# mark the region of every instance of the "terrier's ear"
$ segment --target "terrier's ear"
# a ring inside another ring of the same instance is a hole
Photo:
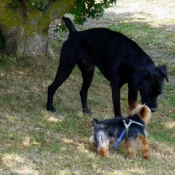
[[[140,114],[140,116],[146,124],[148,123],[151,117],[151,111],[147,106],[143,106],[143,108],[141,110],[139,116]]]
[[[133,100],[130,100],[129,103],[129,110],[132,110],[137,107],[137,103]]]
[[[137,108],[138,105],[137,104],[134,100],[130,100],[128,103],[128,115],[132,115],[132,111]]]

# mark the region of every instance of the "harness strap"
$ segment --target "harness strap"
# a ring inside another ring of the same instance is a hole
[[[128,138],[128,131],[131,124],[133,123],[141,126],[144,127],[144,125],[138,122],[132,121],[134,120],[129,119],[129,123],[127,125],[125,120],[123,120],[123,121],[125,128],[121,134],[117,141],[114,145],[114,149],[116,149],[117,148],[125,133],[126,133],[126,138]]]
[[[117,141],[114,145],[114,149],[116,149],[118,146],[124,135],[126,131],[126,129],[124,129]]]
[[[130,119],[129,118],[129,123],[127,125],[125,120],[123,120],[123,124],[124,123],[126,130],[126,138],[128,138],[128,131],[131,124],[133,123],[141,126],[144,127],[144,125],[138,122],[134,121]]]

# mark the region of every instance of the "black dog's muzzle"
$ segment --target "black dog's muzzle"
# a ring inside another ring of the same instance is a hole
[[[156,112],[157,108],[150,108],[151,110],[151,112]]]
[[[156,112],[157,108],[157,103],[155,106],[147,104],[146,105],[150,108],[151,112]]]

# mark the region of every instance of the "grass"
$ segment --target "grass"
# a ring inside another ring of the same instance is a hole
[[[14,57],[8,57],[4,60],[0,60],[0,137],[1,141],[0,148],[0,174],[5,175],[64,175],[75,174],[88,175],[97,174],[102,175],[106,174],[111,175],[164,175],[175,174],[174,164],[175,162],[175,116],[175,64],[173,61],[174,49],[174,28],[169,31],[164,23],[170,23],[168,18],[160,24],[160,19],[155,28],[155,20],[154,15],[150,15],[154,21],[153,25],[149,22],[145,23],[137,22],[135,18],[130,19],[117,15],[117,23],[113,25],[110,19],[114,20],[114,16],[108,15],[104,16],[103,23],[107,20],[107,27],[125,34],[134,40],[150,55],[157,65],[167,64],[170,82],[165,84],[163,93],[158,100],[159,104],[158,111],[154,113],[150,122],[147,127],[150,144],[150,151],[151,159],[148,161],[143,159],[139,153],[135,160],[128,158],[123,150],[122,145],[116,150],[110,148],[110,157],[107,159],[98,155],[93,151],[89,142],[89,138],[92,134],[90,123],[92,118],[103,119],[113,117],[113,112],[111,94],[109,83],[101,74],[97,68],[95,71],[94,80],[89,91],[88,103],[92,112],[92,117],[82,113],[79,92],[82,82],[81,74],[76,66],[69,78],[59,89],[56,93],[54,99],[54,104],[57,110],[56,114],[45,111],[47,95],[47,88],[53,80],[55,75],[59,60],[59,55],[62,42],[57,43],[53,41],[51,43],[57,59],[53,60],[46,58],[37,58],[34,60],[19,60]],[[121,99],[123,116],[127,115],[127,86],[122,87],[122,94]],[[153,8],[155,1],[141,1],[148,6],[146,9]],[[118,7],[125,9],[134,5],[128,2],[124,5],[119,3]],[[172,1],[171,7],[168,3],[167,5],[170,11],[175,5]],[[88,21],[82,28],[89,28]],[[140,14],[149,17],[148,12]],[[162,7],[167,8],[165,3],[162,2]],[[94,22],[94,25],[99,24],[103,22]],[[66,38],[65,34],[61,35]]]

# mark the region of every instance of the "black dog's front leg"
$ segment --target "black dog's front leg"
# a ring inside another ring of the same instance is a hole
[[[48,95],[47,102],[47,106],[46,107],[47,111],[56,112],[55,108],[53,106],[53,97],[55,92],[57,88],[53,88],[51,84],[48,88],[48,93],[47,91]]]
[[[132,86],[128,84],[128,105],[132,99],[133,100],[136,102],[137,100],[138,94],[138,90],[136,89]]]
[[[113,102],[114,110],[115,117],[119,117],[122,118],[121,112],[120,101],[120,89],[122,88],[117,86],[119,85],[115,83],[111,83],[112,97]]]

